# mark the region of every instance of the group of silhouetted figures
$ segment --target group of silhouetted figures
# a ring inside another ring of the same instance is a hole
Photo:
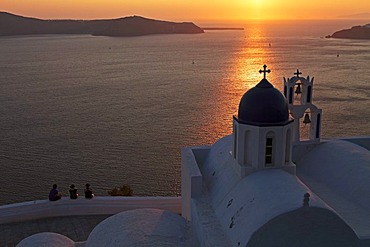
[[[53,184],[53,186],[49,194],[49,200],[52,201],[56,201],[62,198],[62,194],[58,192],[57,186],[58,188],[57,184]],[[94,195],[91,188],[90,189],[90,184],[87,183],[85,186],[84,195],[86,199],[91,199],[95,196]],[[70,199],[77,199],[79,195],[77,192],[77,188],[76,190],[74,183],[70,185],[69,193]]]

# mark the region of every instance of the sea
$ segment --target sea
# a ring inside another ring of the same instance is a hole
[[[283,87],[283,78],[291,78],[298,68],[304,76],[314,77],[313,103],[323,110],[322,119],[322,138],[327,139],[341,137],[370,135],[370,40],[328,39],[324,37],[338,30],[368,23],[362,20],[323,20],[319,21],[256,21],[237,24],[245,30],[225,30],[207,31],[203,34],[183,35],[157,35],[121,38],[84,35],[48,35],[0,37],[0,205],[47,198],[51,185],[56,183],[61,193],[67,195],[69,186],[73,183],[80,193],[88,182],[97,196],[107,196],[110,189],[128,184],[136,196],[181,196],[181,148],[188,146],[210,145],[222,137],[232,133],[232,118],[237,112],[240,99],[247,90],[257,84],[263,78],[259,71],[265,63],[271,71],[266,78],[280,91]],[[213,25],[205,22],[202,27]]]

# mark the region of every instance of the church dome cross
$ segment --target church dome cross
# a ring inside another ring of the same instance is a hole
[[[264,74],[264,78],[262,79],[266,79],[266,73],[270,73],[271,71],[272,70],[268,69],[266,71],[267,65],[263,65],[264,70],[263,68],[263,70],[259,70],[259,73],[263,73]]]

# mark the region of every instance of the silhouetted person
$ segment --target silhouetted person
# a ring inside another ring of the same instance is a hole
[[[90,199],[91,199],[95,196],[94,195],[90,187],[90,184],[87,183],[86,186],[84,193],[85,193],[85,198]]]
[[[78,198],[77,189],[76,189],[74,184],[71,184],[69,191],[70,197],[70,199],[76,199]]]
[[[52,201],[56,201],[60,199],[61,199],[62,196],[61,195],[58,191],[57,188],[57,184],[53,184],[53,187],[49,193],[49,200]]]

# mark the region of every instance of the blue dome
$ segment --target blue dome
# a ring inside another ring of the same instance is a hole
[[[246,124],[261,126],[284,125],[290,122],[289,117],[288,105],[286,99],[279,90],[273,87],[273,85],[265,79],[262,79],[255,87],[249,90],[245,93],[241,99],[239,106],[238,115],[238,122]]]

